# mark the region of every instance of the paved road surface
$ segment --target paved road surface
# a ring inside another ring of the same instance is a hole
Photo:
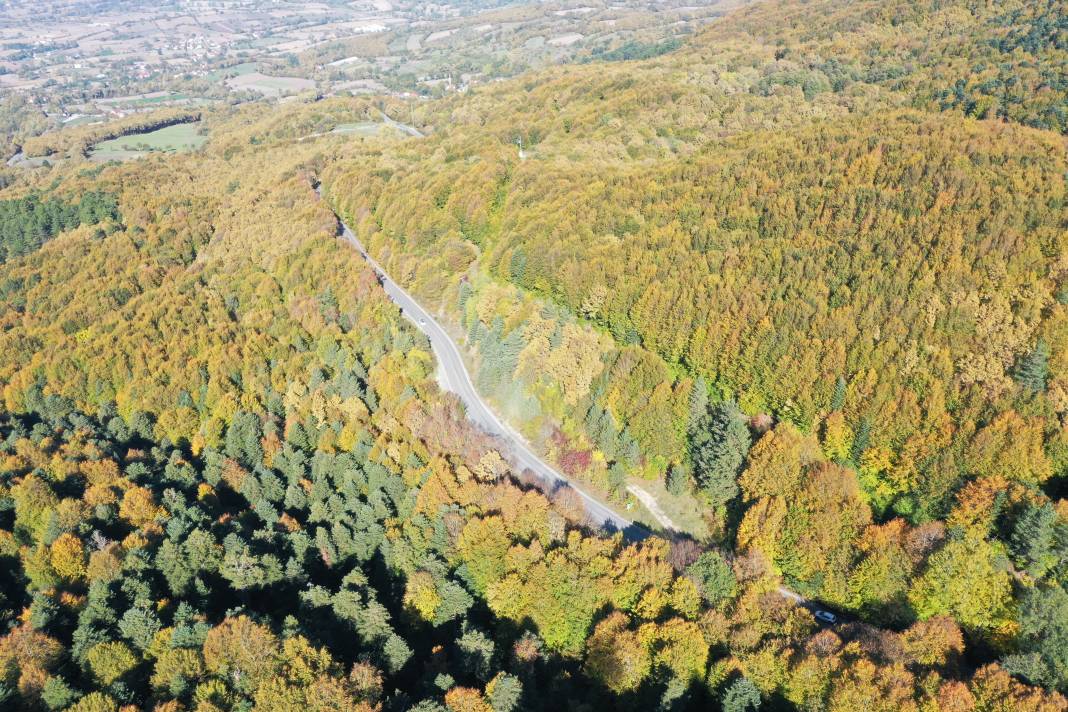
[[[468,418],[485,431],[500,438],[511,450],[511,459],[514,466],[532,471],[548,484],[555,487],[570,487],[581,496],[592,520],[606,529],[622,531],[628,539],[637,540],[649,535],[648,530],[615,512],[588,495],[531,451],[522,438],[503,423],[477,393],[465,366],[457,346],[438,322],[400,286],[395,282],[369,254],[347,225],[342,221],[342,238],[354,246],[376,272],[385,291],[411,321],[428,337],[439,364],[440,379],[444,388],[458,395],[466,408]]]

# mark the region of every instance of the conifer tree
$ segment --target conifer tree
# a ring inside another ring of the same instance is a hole
[[[671,495],[680,496],[686,493],[689,481],[689,476],[683,467],[677,463],[673,463],[668,469],[665,484],[667,490]]]
[[[691,454],[695,478],[703,492],[714,506],[721,507],[737,496],[739,489],[736,481],[751,443],[751,437],[745,417],[734,403],[722,402],[714,405],[707,410],[691,440]]]
[[[1016,369],[1015,378],[1023,387],[1033,392],[1040,392],[1045,391],[1049,368],[1050,349],[1045,339],[1039,338],[1033,350],[1019,361]]]

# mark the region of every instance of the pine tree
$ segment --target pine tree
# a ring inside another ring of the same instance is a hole
[[[382,647],[382,661],[387,670],[392,673],[398,672],[412,656],[412,650],[399,635],[394,633],[389,635]]]
[[[714,506],[723,506],[737,496],[739,489],[736,481],[751,443],[751,437],[746,418],[734,403],[722,402],[710,407],[691,438],[691,454],[694,476],[706,496]]]
[[[50,676],[43,687],[41,698],[49,710],[59,710],[66,709],[78,699],[79,693],[68,684],[62,677],[56,676]]]
[[[830,411],[840,411],[844,404],[847,392],[847,383],[844,377],[840,376],[836,379],[835,389],[832,395],[830,406]]]
[[[520,247],[513,252],[510,261],[509,269],[511,281],[522,286],[526,271],[527,259],[524,251]]]
[[[754,712],[761,707],[761,694],[756,685],[746,678],[742,677],[736,680],[727,688],[722,700],[722,705],[724,712]]]
[[[701,423],[707,414],[709,400],[707,383],[703,376],[699,376],[694,382],[691,391],[689,401],[689,424],[688,429],[691,434],[695,433],[697,428]]]
[[[499,673],[486,687],[488,701],[494,712],[511,712],[518,709],[523,690],[521,681],[517,677],[504,673]]]
[[[733,598],[737,589],[737,583],[733,570],[720,554],[714,551],[709,551],[700,555],[686,570],[687,577],[693,580],[705,601],[714,606],[726,599]]]
[[[465,280],[461,282],[459,289],[458,303],[461,316],[461,324],[466,327],[467,326],[466,322],[467,316],[466,310],[467,304],[474,291],[469,281]]]
[[[1024,387],[1033,392],[1045,392],[1049,368],[1050,349],[1044,338],[1039,338],[1033,350],[1018,363],[1015,373],[1015,379]]]
[[[327,286],[325,290],[318,295],[317,300],[321,315],[326,322],[333,323],[337,321],[339,314],[339,302],[331,287]]]
[[[155,612],[146,607],[138,606],[127,610],[119,622],[118,627],[123,636],[141,650],[146,650],[152,643],[156,634],[161,629],[161,623]]]
[[[1021,602],[1019,618],[1019,637],[1020,653],[1009,657],[1003,662],[1010,671],[1024,676],[1031,682],[1063,690],[1068,689],[1068,591],[1057,585],[1028,589]]]
[[[252,468],[261,463],[263,455],[260,439],[262,434],[260,417],[244,411],[239,411],[234,417],[226,433],[225,442],[225,453],[247,467]]]
[[[854,436],[850,455],[853,463],[859,463],[870,442],[871,422],[867,417],[863,417],[858,424]]]
[[[495,649],[495,642],[479,629],[465,623],[461,637],[456,642],[459,662],[462,668],[469,674],[484,681],[489,679],[492,672],[492,662]]]
[[[1011,548],[1019,566],[1023,567],[1031,576],[1039,579],[1052,569],[1068,565],[1068,525],[1062,524],[1053,505],[1048,502],[1040,506],[1031,505],[1019,518],[1014,528],[1011,539]]]
[[[683,467],[676,463],[673,463],[668,470],[665,483],[666,488],[669,493],[676,496],[680,496],[686,493],[689,482],[689,476]]]

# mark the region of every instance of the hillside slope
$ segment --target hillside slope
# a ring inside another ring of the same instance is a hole
[[[17,238],[0,272],[0,560],[11,575],[0,583],[0,705],[79,712],[303,710],[747,709],[1068,710],[1068,502],[1063,497],[1068,454],[1068,227],[1065,208],[1062,3],[781,1],[738,11],[676,51],[651,59],[555,67],[405,110],[424,136],[329,134],[334,125],[379,117],[370,98],[211,110],[209,141],[198,152],[95,167],[77,158],[86,133],[44,135],[42,142],[71,149],[69,162],[21,171],[1,193]],[[434,382],[430,346],[388,299],[364,261],[341,241],[335,208],[375,256],[466,342],[479,389],[569,477],[582,478],[622,508],[634,503],[627,486],[645,488],[688,530],[634,544],[595,531],[569,491],[543,491],[509,466]],[[841,614],[827,625],[781,592],[784,585]]]
[[[1024,631],[1029,602],[1059,596],[1063,567],[1034,564],[1034,535],[1046,552],[1065,551],[1052,532],[1064,530],[1065,416],[1068,412],[1066,252],[1063,4],[786,2],[762,3],[736,12],[675,53],[648,61],[553,69],[422,107],[415,120],[434,131],[367,166],[335,161],[323,173],[328,194],[391,272],[454,319],[479,366],[479,387],[565,470],[627,501],[627,482],[650,488],[676,513],[703,507],[704,522],[687,519],[690,531],[739,550],[759,553],[791,586],[868,618],[898,625],[944,612],[956,617],[983,656],[1009,656],[1028,679],[1063,687],[1065,679],[1027,667],[1042,657]],[[919,558],[884,543],[937,532],[940,543]],[[986,562],[985,585],[958,586],[965,561]],[[784,456],[790,473],[764,470]],[[1044,516],[1043,534],[1029,528]]]

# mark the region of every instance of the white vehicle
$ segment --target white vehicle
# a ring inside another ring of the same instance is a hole
[[[836,623],[838,619],[833,613],[823,610],[817,610],[814,614],[815,618],[828,625]]]
[[[427,323],[425,318],[420,318],[419,320],[419,324],[422,326],[426,326],[426,322]]]

